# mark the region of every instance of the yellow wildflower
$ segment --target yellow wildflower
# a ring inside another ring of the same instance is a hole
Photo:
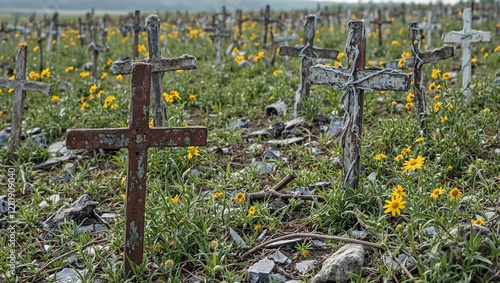
[[[188,159],[192,159],[195,156],[199,156],[199,151],[197,146],[189,146],[188,149],[188,156],[187,154]]]
[[[245,195],[241,192],[239,192],[235,197],[235,201],[239,203],[240,203],[246,200],[246,199]]]

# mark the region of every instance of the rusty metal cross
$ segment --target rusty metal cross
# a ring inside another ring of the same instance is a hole
[[[346,69],[330,67],[319,65],[310,68],[309,80],[310,84],[328,85],[337,87],[345,90],[342,99],[344,103],[344,127],[341,142],[343,149],[343,159],[342,186],[355,189],[358,189],[358,177],[360,170],[360,157],[362,126],[362,120],[364,97],[364,89],[381,90],[408,91],[410,84],[410,76],[397,70],[389,69],[365,69],[365,55],[366,37],[364,31],[364,20],[353,20],[349,22],[349,36],[346,46],[346,54],[348,58],[348,65]]]
[[[435,62],[455,56],[455,47],[445,45],[445,46],[422,53],[420,52],[421,38],[419,31],[418,22],[411,22],[408,27],[411,52],[412,56],[409,58],[403,58],[385,63],[384,67],[396,69],[403,67],[402,63],[400,67],[401,59],[405,66],[412,68],[413,72],[413,87],[415,98],[415,105],[417,113],[419,117],[421,129],[425,135],[428,135],[425,119],[427,114],[424,85],[423,80],[423,65],[428,63]]]
[[[4,78],[0,78],[0,87],[13,88],[14,90],[14,94],[12,111],[11,134],[11,140],[9,154],[9,159],[12,160],[14,156],[15,149],[19,146],[21,142],[22,122],[23,100],[27,91],[33,91],[51,94],[54,89],[53,85],[39,82],[27,81],[26,78],[26,69],[27,49],[27,45],[22,45],[17,49],[16,62],[16,69],[15,78],[12,80]]]
[[[128,278],[132,278],[132,264],[139,265],[143,262],[143,257],[146,191],[146,177],[148,161],[147,150],[151,147],[158,147],[201,146],[206,145],[207,135],[207,129],[203,127],[149,128],[149,114],[151,73],[153,68],[150,64],[138,62],[132,68],[132,94],[130,104],[130,122],[128,128],[85,129],[67,131],[66,144],[67,148],[94,149],[111,149],[128,148],[127,186],[126,197],[126,222],[124,259],[125,263],[125,274]]]
[[[310,83],[308,79],[309,73],[309,67],[311,67],[313,63],[313,58],[336,59],[339,53],[338,50],[314,48],[315,22],[315,15],[310,14],[306,19],[304,27],[304,46],[297,46],[293,47],[285,46],[281,46],[279,51],[280,55],[291,56],[297,56],[302,57],[300,72],[301,72],[301,82],[297,91],[296,96],[294,110],[294,116],[297,116],[297,112],[301,110],[301,100],[309,96],[310,90]]]
[[[119,60],[112,63],[111,68],[112,73],[116,75],[121,74],[131,74],[133,63],[140,62],[144,62],[152,64],[153,70],[152,80],[153,112],[154,127],[160,127],[165,126],[166,114],[163,100],[162,85],[161,81],[163,72],[179,70],[188,70],[195,69],[197,65],[196,57],[189,55],[183,55],[177,58],[165,58],[161,56],[160,42],[160,38],[159,34],[160,30],[160,21],[157,15],[150,15],[146,20],[147,31],[148,33],[149,58],[139,61],[128,60],[124,61]]]

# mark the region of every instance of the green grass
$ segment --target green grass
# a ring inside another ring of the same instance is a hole
[[[494,151],[500,147],[499,139],[500,87],[495,82],[500,62],[499,42],[472,44],[472,52],[476,57],[471,101],[465,106],[459,80],[431,79],[432,69],[440,69],[442,74],[459,65],[460,48],[457,57],[424,66],[426,89],[431,82],[442,85],[440,91],[427,91],[429,136],[416,143],[421,134],[414,110],[398,110],[390,104],[395,99],[405,100],[408,93],[365,91],[365,99],[360,182],[358,191],[341,189],[341,166],[331,161],[343,155],[339,140],[328,138],[309,123],[298,131],[322,153],[315,155],[303,145],[291,145],[278,148],[288,161],[277,161],[271,174],[261,175],[255,170],[240,171],[255,158],[259,161],[267,145],[265,139],[247,140],[248,133],[289,119],[298,80],[300,58],[290,58],[291,71],[287,72],[285,58],[280,58],[270,67],[271,52],[258,44],[261,27],[248,22],[245,32],[247,43],[239,49],[254,57],[264,50],[264,56],[250,68],[239,70],[232,56],[225,57],[219,66],[214,66],[216,47],[198,36],[185,40],[174,34],[170,25],[164,25],[169,35],[167,56],[194,55],[198,61],[197,70],[166,73],[163,79],[163,91],[178,91],[182,100],[176,100],[167,107],[169,126],[205,126],[209,128],[208,146],[199,148],[200,155],[188,160],[188,148],[149,149],[144,264],[135,267],[136,278],[130,282],[186,282],[193,273],[211,282],[232,282],[244,280],[247,266],[262,258],[260,251],[245,258],[238,257],[244,251],[229,238],[229,227],[238,232],[252,248],[263,229],[269,229],[274,236],[299,232],[314,232],[334,236],[341,236],[354,230],[366,230],[365,240],[383,245],[383,249],[367,248],[365,264],[361,274],[353,277],[354,282],[377,282],[389,279],[400,282],[486,282],[499,268],[498,214],[500,155]],[[32,167],[48,158],[48,149],[29,143],[17,151],[14,162],[16,187],[26,183],[32,188],[29,192],[16,191],[17,213],[8,223],[16,228],[17,277],[19,282],[32,281],[45,282],[47,277],[63,268],[64,253],[70,252],[87,271],[84,281],[122,282],[125,215],[124,201],[127,154],[125,149],[104,157],[96,151],[87,152],[76,162],[76,172],[69,182],[55,181],[50,178],[60,175],[65,164],[38,172]],[[84,48],[80,47],[76,31],[67,31],[45,60],[50,76],[41,81],[58,84],[72,83],[68,90],[54,93],[60,100],[54,101],[47,95],[26,93],[23,129],[41,127],[50,142],[65,140],[66,129],[127,126],[130,91],[130,77],[125,75],[120,82],[109,72],[109,62],[131,53],[132,39],[123,39],[115,25],[109,32],[110,51],[99,56],[99,74],[108,73],[99,80],[80,76],[82,64],[91,60]],[[67,223],[58,235],[49,240],[42,239],[38,221],[44,220],[62,205],[72,202],[85,192],[100,203],[98,211],[115,211],[119,213],[103,238],[74,232],[79,223]],[[250,194],[271,188],[293,170],[298,176],[283,192],[294,186],[306,186],[321,181],[330,182],[330,187],[311,189],[314,194],[323,197],[325,201],[294,199],[274,210],[271,199],[250,202]],[[387,61],[399,58],[402,52],[408,51],[406,26],[397,21],[389,26],[390,34],[384,38],[384,48],[377,48],[377,37],[370,33],[367,39],[367,61]],[[340,98],[343,92],[330,87],[312,86],[312,96],[304,102],[302,115],[310,122],[315,114],[342,116]],[[323,259],[341,246],[338,242],[326,241],[330,248],[318,250],[305,240],[286,254],[295,259]],[[471,225],[478,215],[485,219],[483,225],[493,232],[492,240],[473,233],[463,239],[452,238],[449,233],[457,225]],[[320,27],[317,36],[318,46],[344,50],[346,34]],[[406,206],[398,217],[384,212],[383,206],[397,185],[404,187]],[[386,267],[382,259],[389,254],[396,256],[403,253],[415,259],[414,267],[408,273]],[[12,98],[7,89],[1,89],[0,129],[10,126]],[[279,117],[263,117],[264,107],[280,98],[289,104],[289,112]],[[9,248],[4,229],[0,238],[0,263],[3,276],[7,273]],[[418,156],[425,157],[423,168],[403,173],[403,162]],[[38,72],[34,37],[29,42],[28,72]],[[229,131],[229,124],[239,118],[250,118],[251,129]],[[54,193],[61,195],[61,203],[41,208],[37,205]],[[94,241],[108,248],[96,250],[94,257],[86,255],[85,245],[98,246]],[[0,61],[7,62],[16,52],[8,43]],[[106,97],[116,96],[117,109],[103,107]],[[460,200],[451,200],[449,192],[455,187],[463,194]],[[0,167],[0,184],[7,184],[7,168]],[[0,149],[0,164],[7,164],[8,149]],[[445,192],[435,200],[430,195],[438,186]],[[461,30],[461,21],[453,21],[447,30]],[[494,218],[486,220],[485,208],[496,210]],[[433,226],[437,233],[433,238],[422,231]],[[491,247],[488,255],[477,252],[483,244]],[[240,191],[247,197],[245,201],[237,202],[234,197]],[[398,162],[394,159],[409,147],[411,151]],[[313,273],[295,277],[309,283]],[[459,209],[462,199],[468,199],[467,209]],[[494,30],[495,23],[489,22],[482,30]],[[94,84],[98,87],[91,100],[89,90]],[[375,182],[366,178],[373,172],[377,173]],[[262,150],[251,146],[256,142],[263,144]],[[190,174],[193,169],[200,170],[201,176]],[[225,147],[231,148],[227,155],[219,150]],[[139,43],[147,45],[144,32]],[[376,161],[376,156],[382,152],[386,157]],[[51,252],[46,252],[43,245],[51,245]],[[344,66],[348,63],[345,56],[340,61]],[[433,39],[434,48],[442,43]],[[251,207],[256,211],[254,215],[248,214]],[[82,110],[82,101],[89,105]],[[284,71],[275,76],[274,70]]]

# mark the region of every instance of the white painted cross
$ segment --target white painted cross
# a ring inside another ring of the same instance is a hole
[[[491,42],[492,37],[490,32],[479,31],[472,29],[472,8],[466,8],[463,12],[462,19],[463,17],[463,31],[454,31],[447,33],[443,34],[443,39],[445,43],[460,43],[462,48],[462,61],[461,65],[462,71],[462,88],[466,97],[466,101],[470,96],[470,92],[469,85],[471,81],[471,53],[470,44],[474,42]]]
[[[365,56],[366,36],[364,32],[364,28],[365,24],[364,20],[353,20],[349,22],[349,35],[346,46],[346,54],[348,58],[348,65],[346,69],[329,67],[320,64],[310,68],[309,80],[310,84],[329,85],[345,90],[342,99],[344,103],[344,126],[341,141],[343,148],[343,159],[342,186],[357,189],[360,169],[360,157],[362,126],[362,119],[364,96],[364,89],[382,90],[407,91],[410,87],[410,76],[398,70],[373,68],[371,69],[365,69]]]
[[[440,30],[442,29],[442,25],[438,23],[433,23],[433,13],[430,9],[427,13],[427,20],[425,23],[419,24],[420,31],[421,30],[426,30],[426,38],[425,36],[427,49],[431,48],[432,35],[432,31],[435,30]]]

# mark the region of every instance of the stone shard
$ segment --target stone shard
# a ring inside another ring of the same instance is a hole
[[[249,282],[254,283],[264,283],[271,282],[272,278],[272,271],[274,270],[275,266],[275,265],[274,261],[267,258],[264,258],[248,268],[247,274],[248,274],[250,279]]]
[[[364,263],[364,253],[365,251],[363,246],[358,244],[349,244],[342,247],[331,256],[324,261],[322,268],[313,278],[311,282],[316,283],[343,282],[349,282],[350,278],[349,273],[359,273]]]
[[[91,200],[90,195],[84,194],[77,200],[69,205],[70,206],[65,205],[60,208],[57,212],[53,214],[44,222],[43,226],[43,230],[47,233],[52,233],[57,232],[58,228],[67,221],[71,220],[79,225],[83,226],[87,226],[92,225],[102,227],[107,227],[107,223],[95,212],[95,209],[99,203]]]

